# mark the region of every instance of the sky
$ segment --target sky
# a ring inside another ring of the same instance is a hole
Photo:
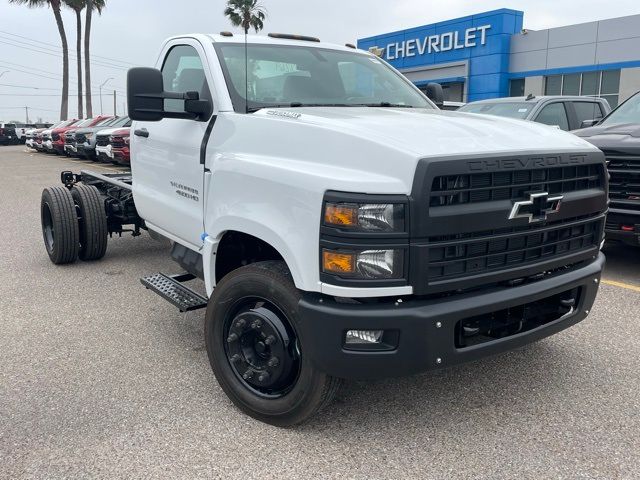
[[[264,32],[283,32],[316,36],[325,41],[341,44],[354,43],[360,38],[428,24],[500,8],[508,8],[524,11],[524,29],[537,30],[640,13],[638,0],[487,0],[448,0],[436,2],[421,0],[261,0],[268,12]],[[115,88],[117,113],[123,113],[125,98],[127,68],[137,65],[154,66],[163,40],[172,35],[187,33],[212,33],[224,30],[240,31],[231,27],[223,12],[226,2],[222,0],[106,0],[107,5],[101,17],[94,16],[92,27],[92,75],[94,115],[101,113],[99,87],[106,81],[102,97],[104,114],[113,114],[113,92]],[[25,105],[30,107],[30,119],[58,120],[59,115],[62,68],[60,39],[52,12],[49,8],[32,9],[0,0],[0,121],[25,120]],[[65,10],[63,16],[71,51],[75,53],[76,23],[73,11]],[[75,57],[70,57],[70,94],[77,94]],[[69,100],[69,117],[77,116],[77,97],[72,95]]]

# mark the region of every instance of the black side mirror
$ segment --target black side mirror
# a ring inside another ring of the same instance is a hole
[[[212,109],[210,101],[199,98],[199,93],[194,91],[182,93],[165,92],[164,89],[162,73],[158,69],[143,67],[129,69],[127,79],[127,97],[129,116],[132,120],[153,122],[167,118],[200,119],[210,116]],[[184,101],[184,112],[165,111],[164,103],[166,99]]]
[[[585,120],[581,122],[581,126],[580,127],[581,129],[591,127],[597,125],[600,121],[600,119],[592,119],[588,120]]]
[[[426,93],[427,97],[431,100],[440,108],[444,105],[444,93],[443,89],[441,85],[437,83],[429,83],[426,88]]]

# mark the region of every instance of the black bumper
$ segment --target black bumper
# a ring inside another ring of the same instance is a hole
[[[592,263],[579,269],[522,286],[431,300],[418,299],[388,304],[354,304],[338,303],[331,298],[308,294],[301,301],[299,307],[301,319],[300,332],[305,348],[317,368],[332,376],[353,379],[370,379],[401,376],[454,365],[511,350],[552,335],[583,320],[591,309],[595,299],[605,261],[604,255],[600,254]],[[573,289],[580,291],[574,312],[531,330],[464,348],[456,348],[456,326],[461,320],[542,300]],[[353,351],[343,348],[346,330],[364,330],[382,330],[394,332],[395,348],[389,351]]]
[[[635,246],[640,246],[640,210],[630,210],[613,208],[608,212],[605,230],[606,239],[620,241],[627,244]],[[633,227],[633,231],[628,229]]]

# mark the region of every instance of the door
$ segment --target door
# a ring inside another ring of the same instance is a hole
[[[198,247],[202,245],[204,198],[204,166],[200,162],[200,150],[209,120],[174,119],[166,118],[158,122],[135,122],[133,126],[134,142],[132,150],[132,162],[133,184],[136,206],[140,214],[151,228],[156,227],[159,231],[170,234],[187,246]],[[197,91],[202,99],[212,100],[210,82],[207,78],[208,67],[204,51],[198,41],[183,39],[166,47],[161,68],[165,91],[180,93]],[[165,100],[165,112],[184,112],[184,100]]]
[[[552,102],[554,103],[547,104],[543,107],[534,119],[535,122],[541,123],[552,126],[556,126],[565,131],[569,131],[569,122],[564,102]]]

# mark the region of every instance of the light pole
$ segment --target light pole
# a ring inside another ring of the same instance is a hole
[[[101,84],[99,89],[100,93],[100,99],[101,115],[103,115],[103,110],[102,93],[102,89],[106,83],[113,79],[113,77],[110,77],[107,79]]]

